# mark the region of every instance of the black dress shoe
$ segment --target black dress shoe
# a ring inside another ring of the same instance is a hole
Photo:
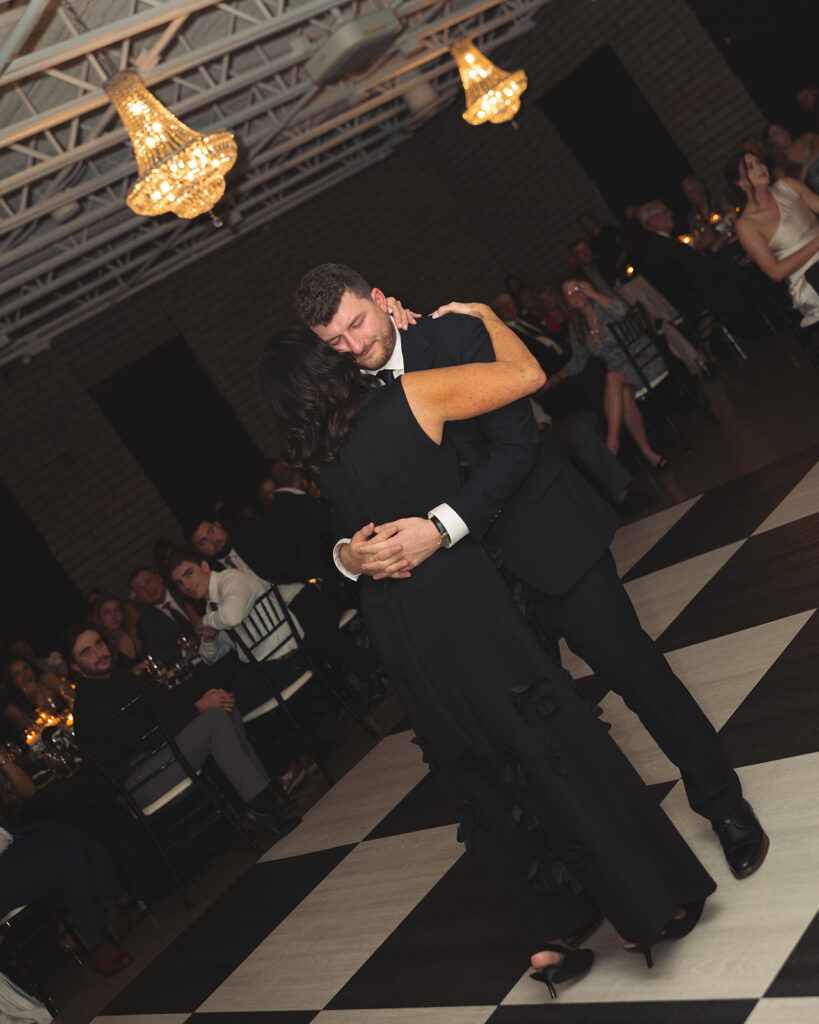
[[[282,837],[290,832],[301,823],[301,817],[295,816],[286,819],[267,812],[254,811],[246,806],[240,818],[253,829],[263,830],[277,837]]]
[[[728,864],[735,877],[739,879],[747,877],[757,870],[765,858],[769,847],[769,839],[755,816],[751,807],[747,801],[743,800],[729,817],[712,823],[712,828],[719,838]]]

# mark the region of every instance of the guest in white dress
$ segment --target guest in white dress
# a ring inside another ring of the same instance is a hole
[[[779,179],[772,186],[767,165],[753,153],[744,153],[735,157],[725,166],[726,179],[736,188],[743,201],[743,211],[735,226],[736,234],[743,248],[765,274],[777,282],[787,279],[793,305],[802,315],[801,326],[806,327],[819,322],[819,293],[806,277],[806,272],[819,261],[819,196],[800,181],[787,177]]]

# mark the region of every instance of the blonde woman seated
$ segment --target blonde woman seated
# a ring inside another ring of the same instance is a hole
[[[646,434],[644,422],[635,395],[644,385],[611,333],[609,325],[627,315],[629,308],[623,300],[598,293],[588,282],[570,278],[562,282],[561,289],[569,310],[572,357],[562,370],[569,377],[582,372],[591,358],[596,357],[604,362],[607,370],[602,401],[607,427],[606,447],[615,455],[619,453],[621,428],[625,426],[642,454],[652,467],[662,469],[668,467],[668,461],[651,447]],[[654,356],[643,371],[649,382],[667,371],[661,355],[654,349]]]
[[[131,670],[138,674],[141,670],[144,654],[136,629],[136,617],[128,615],[123,602],[112,594],[101,594],[92,606],[91,621],[96,625],[112,652],[117,667]]]

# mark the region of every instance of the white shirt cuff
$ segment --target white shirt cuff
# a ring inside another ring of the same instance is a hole
[[[340,555],[340,550],[342,545],[350,543],[350,538],[341,538],[335,545],[333,549],[333,560],[336,567],[341,574],[352,581],[357,581],[360,575],[351,573],[342,563]]]
[[[443,525],[450,537],[451,543],[453,545],[468,535],[470,532],[466,524],[453,508],[449,505],[444,503],[430,510],[427,516],[429,518],[435,516]]]

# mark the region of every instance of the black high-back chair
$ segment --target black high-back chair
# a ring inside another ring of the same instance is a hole
[[[625,317],[609,325],[612,335],[643,385],[635,394],[638,399],[650,404],[669,428],[682,442],[685,450],[691,452],[691,447],[685,435],[672,415],[670,403],[667,399],[668,388],[672,385],[713,422],[718,422],[712,411],[699,395],[688,379],[686,373],[680,372],[663,336],[654,332],[649,318],[638,302]],[[651,364],[656,364],[658,353],[661,358],[663,369],[661,373],[650,375],[648,371]]]
[[[334,781],[327,767],[323,746],[312,730],[289,705],[289,701],[313,679],[323,688],[333,703],[342,708],[375,738],[380,738],[380,732],[344,678],[330,667],[319,664],[306,648],[301,633],[276,584],[270,584],[269,588],[256,599],[249,613],[238,626],[227,631],[237,648],[243,652],[249,664],[270,692],[271,698],[242,716],[246,723],[279,709],[311,755],[328,783],[332,785]],[[283,679],[285,667],[287,678]]]
[[[154,707],[146,690],[142,690],[113,713],[77,745],[86,763],[94,768],[115,790],[119,799],[146,830],[168,869],[187,907],[192,907],[184,871],[175,855],[218,822],[226,822],[260,854],[262,850],[239,820],[237,813],[213,781],[202,771],[195,770],[188,761]],[[163,754],[152,769],[140,777],[139,785],[130,789],[125,784],[128,774],[150,759]],[[146,804],[137,799],[141,788],[165,780],[156,796]],[[126,720],[143,722],[136,731],[119,729],[118,724]],[[128,742],[123,745],[115,742],[115,738],[128,735]]]

